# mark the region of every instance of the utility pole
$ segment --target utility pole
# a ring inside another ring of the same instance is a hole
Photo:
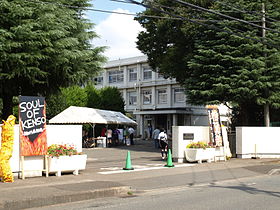
[[[268,127],[270,126],[270,121],[269,104],[267,101],[266,104],[264,106],[264,116],[265,126]],[[265,5],[266,4],[262,3],[262,15],[263,13],[262,18],[262,37],[264,41],[265,35],[266,37],[266,33],[265,26],[266,28],[265,11]],[[265,92],[265,96],[269,97],[268,96],[268,91],[270,91],[266,89]],[[266,58],[266,53],[264,53],[264,57]]]

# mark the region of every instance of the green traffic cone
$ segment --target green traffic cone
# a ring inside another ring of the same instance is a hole
[[[133,170],[135,169],[131,166],[130,151],[127,152],[126,164],[125,168],[122,169],[124,170]]]
[[[169,148],[168,152],[167,161],[167,165],[166,163],[165,167],[174,167],[174,163],[173,165],[172,160],[171,150]]]

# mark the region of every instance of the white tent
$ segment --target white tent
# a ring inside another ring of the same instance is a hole
[[[137,125],[137,123],[126,116],[120,112],[96,109],[92,108],[84,107],[71,106],[66,109],[51,119],[49,121],[50,124],[82,124],[86,123],[95,124],[113,124],[132,125]]]

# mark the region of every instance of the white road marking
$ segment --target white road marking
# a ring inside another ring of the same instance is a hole
[[[123,173],[127,173],[141,171],[153,170],[164,169],[168,168],[169,167],[164,167],[164,164],[161,164],[161,166],[155,167],[150,167],[140,166],[142,167],[137,166],[133,166],[134,170],[124,170],[119,168],[113,171],[97,172],[100,174],[106,175],[107,174],[112,174]],[[196,165],[194,164],[181,164],[174,166],[177,168],[184,167],[188,167]],[[104,168],[103,169],[104,171]],[[119,169],[121,170],[118,170]]]

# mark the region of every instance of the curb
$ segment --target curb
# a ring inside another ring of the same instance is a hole
[[[64,203],[80,201],[106,197],[110,197],[115,196],[126,194],[131,190],[131,187],[127,186],[119,186],[121,187],[116,187],[101,189],[80,192],[60,195],[54,195],[47,197],[43,197],[34,199],[30,198],[31,199],[17,200],[11,200],[0,203],[0,209],[6,209],[4,210],[12,209],[10,210],[19,209],[29,208],[40,207]]]

